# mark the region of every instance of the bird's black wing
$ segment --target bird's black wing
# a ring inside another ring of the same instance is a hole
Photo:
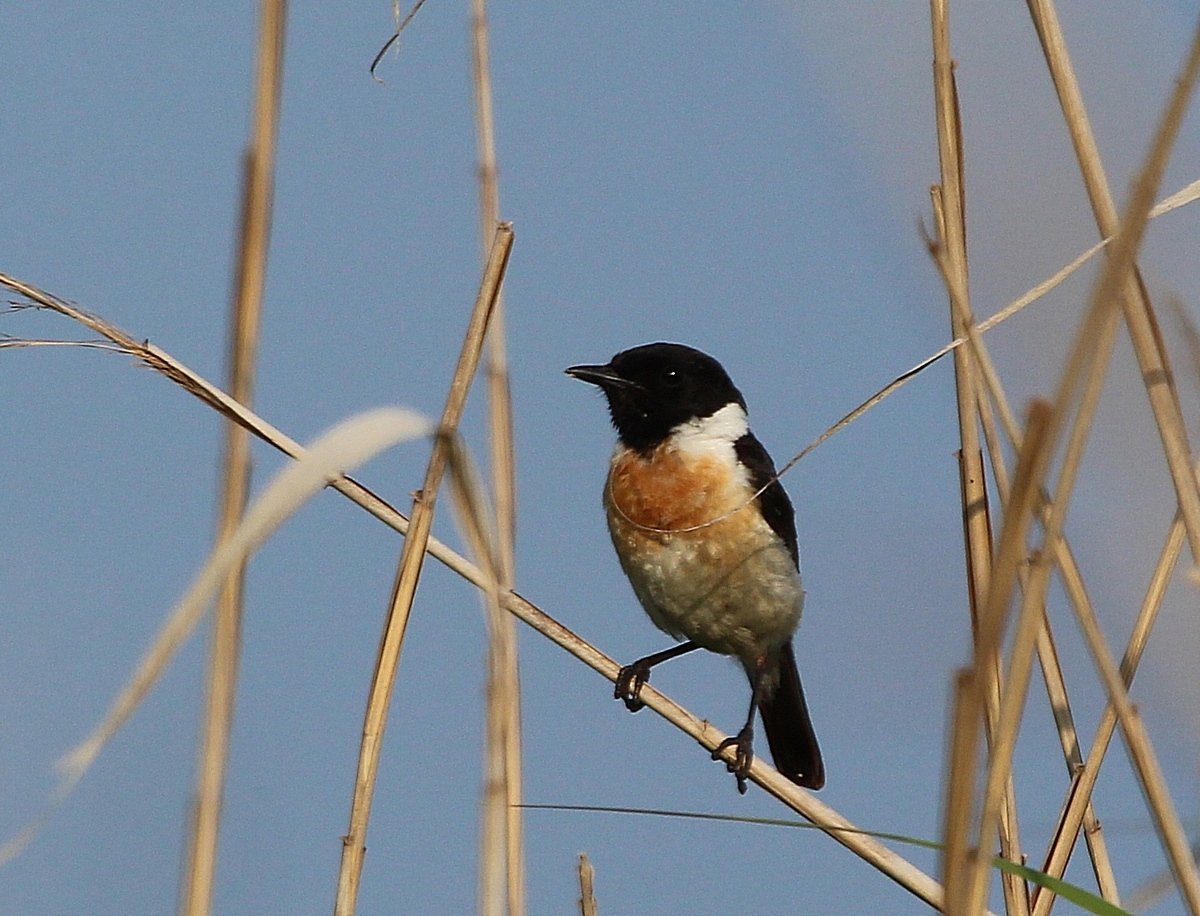
[[[772,460],[767,451],[752,433],[747,432],[734,443],[736,457],[748,470],[752,488],[755,492],[765,487],[758,499],[760,511],[770,527],[784,542],[799,569],[798,546],[794,520],[794,509],[786,492],[780,482],[775,478],[776,470]]]

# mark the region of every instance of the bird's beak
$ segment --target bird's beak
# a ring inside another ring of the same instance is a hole
[[[621,376],[608,365],[579,365],[566,368],[565,373],[575,378],[598,386],[604,389],[638,389],[642,386]]]

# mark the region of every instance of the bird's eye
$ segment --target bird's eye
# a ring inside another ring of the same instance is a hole
[[[677,388],[681,385],[683,380],[681,375],[678,370],[671,368],[666,368],[661,373],[660,380],[664,387],[671,388]]]

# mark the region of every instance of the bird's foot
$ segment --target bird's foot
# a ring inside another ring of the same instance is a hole
[[[747,724],[737,734],[724,740],[712,753],[712,760],[719,760],[724,751],[732,747],[736,749],[734,760],[726,762],[727,771],[735,775],[738,790],[740,794],[746,794],[748,774],[753,760],[753,730],[751,725]]]
[[[637,712],[645,705],[639,698],[642,687],[649,681],[651,667],[642,660],[621,668],[618,674],[615,685],[614,698],[622,700],[630,712]]]

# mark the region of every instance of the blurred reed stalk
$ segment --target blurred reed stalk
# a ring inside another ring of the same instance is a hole
[[[250,141],[244,156],[241,226],[230,325],[228,391],[240,404],[251,405],[270,229],[279,102],[281,94],[286,0],[261,0],[254,101]],[[191,916],[206,916],[211,910],[219,828],[238,673],[245,565],[240,563],[230,571],[218,598],[214,620],[203,733],[199,755],[196,793],[180,911]],[[250,485],[251,463],[248,433],[239,424],[226,421],[223,485],[216,543],[224,543],[238,525],[246,505]]]
[[[408,621],[429,539],[436,498],[447,464],[447,438],[455,435],[478,364],[488,325],[503,278],[513,240],[512,227],[504,223],[496,228],[494,240],[452,379],[422,487],[415,495],[409,527],[403,544],[364,719],[363,734],[347,833],[343,838],[343,851],[335,905],[335,916],[351,916],[355,910],[365,848],[366,833],[388,711]]]
[[[980,636],[986,626],[979,620],[991,583],[991,535],[981,448],[976,418],[978,412],[976,366],[970,347],[955,350],[955,377],[960,439],[959,459],[969,601],[976,649],[976,668],[979,690],[965,692],[964,698],[982,698],[986,736],[994,741],[1000,694],[999,646],[988,646]],[[951,328],[954,339],[968,334],[974,323],[970,308],[965,215],[965,189],[960,112],[950,50],[947,0],[931,0],[933,47],[935,118],[941,177],[934,201],[935,217],[944,272],[951,301]],[[1011,778],[1003,788],[999,823],[1000,855],[1012,861],[1021,861],[1016,802]],[[1017,876],[1005,873],[1002,878],[1008,912],[1020,916],[1026,914],[1024,885]],[[963,786],[948,790],[957,798],[970,797]],[[962,773],[959,778],[974,780],[971,774]]]
[[[962,451],[961,476],[968,563],[968,588],[976,646],[974,667],[957,679],[950,742],[943,864],[948,912],[976,913],[983,906],[990,867],[987,839],[999,824],[1003,851],[1011,793],[1011,760],[1034,650],[1038,654],[1072,782],[1065,810],[1048,855],[1046,871],[1060,878],[1081,824],[1088,824],[1088,844],[1098,885],[1106,900],[1118,903],[1115,880],[1089,797],[1115,722],[1121,722],[1135,770],[1176,879],[1191,911],[1197,912],[1195,871],[1150,743],[1125,692],[1181,545],[1196,481],[1169,366],[1150,303],[1136,271],[1135,256],[1166,160],[1200,64],[1200,30],[1135,187],[1125,220],[1118,223],[1051,2],[1030,1],[1030,7],[1077,152],[1103,237],[1114,237],[1051,408],[1033,407],[1028,430],[1019,432],[968,307],[960,127],[944,0],[932,0],[935,88],[942,183],[932,194],[938,237],[929,244],[950,296],[956,338],[967,335],[970,347],[955,353]],[[1120,671],[1112,658],[1061,529],[1108,362],[1117,323],[1117,302],[1123,307],[1178,497],[1179,508]],[[1083,760],[1044,606],[1052,565],[1058,569],[1110,701],[1088,759]],[[988,775],[973,847],[958,834],[969,825],[975,774],[963,771],[972,758],[969,706],[978,702],[990,741]],[[976,413],[983,428],[1004,510],[1001,540],[993,561],[981,463],[971,460],[977,446]],[[1004,684],[999,661],[1004,616],[1014,584],[1019,581],[1024,592]],[[1010,490],[988,398],[993,401],[1020,461]],[[1062,429],[1068,436],[1053,500],[1041,485]],[[1030,912],[1027,886],[1005,880],[1005,901],[1009,914]],[[1046,536],[1024,570],[1028,521],[1040,516]],[[1047,913],[1056,895],[1038,886],[1032,901],[1035,913]],[[979,617],[980,593],[987,592],[985,616]],[[988,589],[979,585],[984,575],[992,576]],[[984,686],[975,682],[979,672],[987,673]],[[1001,697],[997,722],[994,697]],[[968,377],[976,365],[983,376]]]
[[[1164,448],[1165,457],[1175,488],[1195,561],[1200,563],[1200,489],[1191,467],[1191,453],[1170,365],[1156,317],[1136,263],[1120,281],[1118,298]],[[1119,228],[1118,216],[1057,17],[1052,0],[1026,0],[1055,87],[1101,237],[1114,236]],[[1163,134],[1174,132],[1187,107],[1189,89],[1173,94],[1172,105],[1178,102],[1178,114],[1164,117]],[[1165,152],[1157,176],[1150,174],[1150,162],[1143,177],[1150,200],[1161,179],[1161,168],[1165,166]],[[1181,79],[1186,80],[1187,65]]]
[[[1130,297],[1141,287],[1135,281],[1135,261],[1153,199],[1200,69],[1200,31],[1198,27],[1185,62],[1162,117],[1145,164],[1135,180],[1131,197],[1097,282],[1058,393],[1052,423],[1062,424],[1074,399],[1079,399],[1078,415],[1068,434],[1059,482],[1050,511],[1041,555],[1053,554],[1061,537],[1063,520],[1111,348],[1111,340],[1118,315],[1118,305],[1123,305],[1132,340],[1138,335],[1133,326],[1140,321],[1155,325],[1147,298],[1131,305]],[[1129,701],[1108,647],[1093,620],[1081,618],[1081,626],[1126,737],[1132,763],[1182,895],[1191,911],[1200,911],[1200,888],[1186,840],[1149,742]],[[1142,379],[1149,386],[1166,386],[1157,396],[1151,392],[1151,405],[1165,440],[1180,434],[1182,429],[1164,432],[1162,403],[1177,400],[1169,375],[1163,375],[1164,357],[1158,363],[1160,370]],[[1177,485],[1180,513],[1186,517],[1188,494]],[[1045,580],[1035,586],[1044,596]]]
[[[500,613],[498,603],[488,602],[488,652],[486,666],[483,793],[479,877],[480,913],[516,916],[525,913],[521,723],[518,648],[515,623],[511,615]],[[489,358],[487,376],[489,438],[498,580],[501,591],[509,591],[515,586],[516,484],[512,402],[507,362],[503,289],[498,294],[487,335]],[[472,56],[478,165],[479,209],[484,256],[500,213],[486,0],[472,0]]]
[[[1177,492],[1179,508],[1176,525],[1183,521],[1196,557],[1194,489],[1196,485],[1177,396],[1158,325],[1140,273],[1133,262],[1120,295],[1131,339]],[[1099,231],[1106,238],[1118,230],[1118,216],[1053,3],[1029,0],[1028,6],[1062,110]],[[1063,874],[1081,826],[1086,822],[1085,809],[1117,717],[1111,702],[1106,709],[1086,766],[1073,785],[1056,833],[1047,854],[1044,870],[1057,877]],[[1054,897],[1038,888],[1034,897],[1034,913],[1042,916],[1048,913]],[[1139,615],[1139,622],[1157,613],[1157,599]],[[1177,90],[1175,98],[1181,109],[1187,103]],[[1171,113],[1164,117],[1164,133],[1170,129]],[[1133,671],[1128,667],[1123,688],[1127,688]],[[1166,590],[1164,581],[1158,600]]]

